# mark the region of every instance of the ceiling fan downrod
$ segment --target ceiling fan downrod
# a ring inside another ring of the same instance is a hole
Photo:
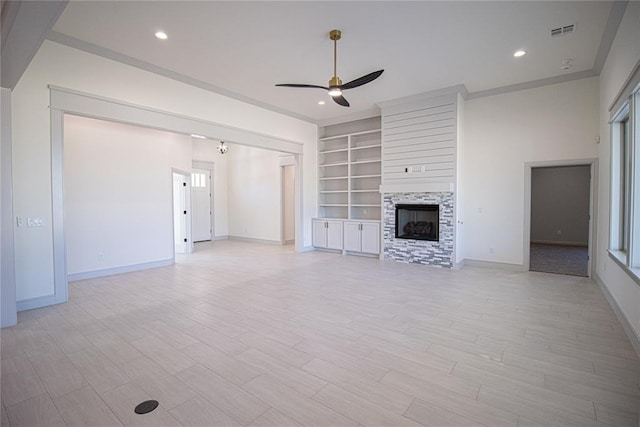
[[[341,39],[341,30],[330,30],[329,37],[334,43],[334,63],[333,76],[329,82],[329,87],[339,86],[342,85],[342,81],[337,75],[337,41]]]

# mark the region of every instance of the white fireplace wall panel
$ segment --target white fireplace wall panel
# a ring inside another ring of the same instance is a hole
[[[414,102],[383,108],[383,148],[382,152],[383,170],[383,185],[443,183],[454,183],[456,175],[456,150],[457,124],[456,120],[457,102],[457,94],[451,94]]]

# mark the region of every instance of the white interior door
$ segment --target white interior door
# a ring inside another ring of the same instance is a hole
[[[187,253],[187,223],[186,219],[187,215],[187,200],[186,193],[187,187],[186,176],[181,174],[173,173],[173,197],[174,237],[175,253]]]
[[[208,241],[212,240],[211,214],[211,171],[202,169],[193,169],[192,174],[192,183],[191,187],[192,197],[192,234],[194,242]]]

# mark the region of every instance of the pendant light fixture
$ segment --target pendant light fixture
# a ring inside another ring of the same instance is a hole
[[[228,146],[226,146],[224,145],[224,141],[221,141],[219,146],[217,147],[217,151],[221,154],[226,154],[228,151]]]

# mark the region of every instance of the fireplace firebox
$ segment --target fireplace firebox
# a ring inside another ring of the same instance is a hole
[[[428,241],[439,241],[439,205],[427,204],[396,204],[395,209],[395,237],[399,239],[427,240]]]

